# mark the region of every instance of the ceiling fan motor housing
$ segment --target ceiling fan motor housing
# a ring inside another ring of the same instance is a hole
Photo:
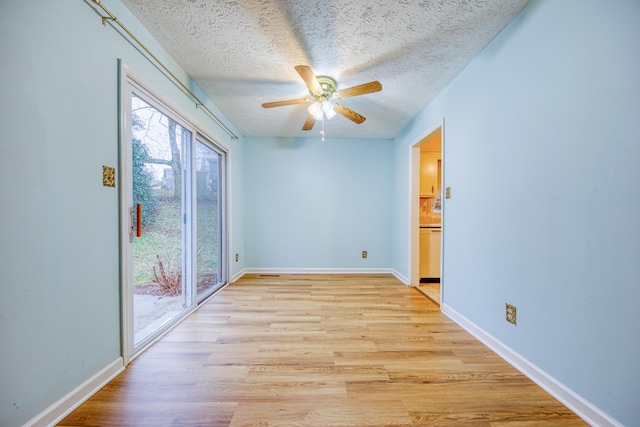
[[[318,93],[313,93],[310,89],[310,94],[317,100],[321,102],[329,99],[333,97],[333,96],[336,91],[337,85],[336,81],[332,78],[327,76],[317,76],[318,84],[319,82],[322,92]]]

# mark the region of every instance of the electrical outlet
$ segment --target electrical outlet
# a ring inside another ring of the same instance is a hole
[[[450,199],[451,197],[451,187],[446,187],[445,192],[445,197],[446,199]]]
[[[238,262],[239,260],[239,255],[237,252],[235,255],[235,261]]]
[[[368,254],[367,251],[362,251],[362,258],[367,258]]]
[[[506,320],[511,323],[515,325],[517,324],[517,318],[516,313],[517,315],[516,307],[512,305],[508,304],[506,304]]]

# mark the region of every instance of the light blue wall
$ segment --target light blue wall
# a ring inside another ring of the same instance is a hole
[[[175,107],[192,118],[205,131],[230,147],[234,177],[243,176],[242,163],[233,150],[242,142],[233,142],[151,64],[113,29],[103,25],[89,2],[77,1],[55,2],[46,1],[26,2],[11,0],[0,2],[0,198],[2,206],[0,222],[0,426],[18,426],[30,420],[119,357],[120,337],[118,189],[102,187],[102,165],[118,167],[118,58],[122,58],[135,71],[144,76]],[[174,64],[117,0],[106,0],[104,4],[169,65]],[[234,246],[241,246],[242,228],[234,225]],[[241,212],[243,199],[241,195],[233,199]],[[172,71],[184,78],[184,73],[172,66]]]
[[[390,140],[336,139],[328,138],[324,143],[318,138],[292,139],[247,137],[244,142],[245,146],[246,195],[245,202],[246,232],[245,241],[247,268],[302,269],[316,268],[333,269],[388,268],[391,264],[391,216],[392,144]],[[368,258],[363,260],[360,253],[364,250],[368,251]]]
[[[639,425],[640,413],[640,286],[640,8],[639,1],[533,1],[440,95],[397,139],[395,193],[407,193],[409,148],[445,117],[444,185],[452,188],[452,198],[445,201],[444,226],[444,303],[624,425]],[[408,275],[406,262],[408,206],[394,203],[394,268]],[[517,306],[518,326],[505,322],[505,302]]]

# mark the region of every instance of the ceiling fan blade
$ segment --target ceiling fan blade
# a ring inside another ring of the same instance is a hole
[[[307,131],[312,129],[315,124],[316,121],[313,115],[309,114],[302,128],[302,130]]]
[[[304,81],[309,89],[313,94],[318,94],[322,93],[322,89],[313,71],[309,66],[303,65],[298,65],[294,67],[298,73]]]
[[[367,94],[383,90],[380,81],[373,81],[366,83],[336,91],[336,97],[340,99]]]
[[[367,119],[361,115],[347,107],[340,104],[334,104],[334,110],[339,114],[352,121],[357,124],[363,123]]]
[[[308,100],[306,99],[296,99],[292,100],[288,100],[272,102],[264,103],[262,105],[263,108],[268,108],[297,104],[303,104],[308,102]]]

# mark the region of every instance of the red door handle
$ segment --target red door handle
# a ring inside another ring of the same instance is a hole
[[[136,237],[141,237],[142,235],[142,205],[137,203],[136,208]]]

